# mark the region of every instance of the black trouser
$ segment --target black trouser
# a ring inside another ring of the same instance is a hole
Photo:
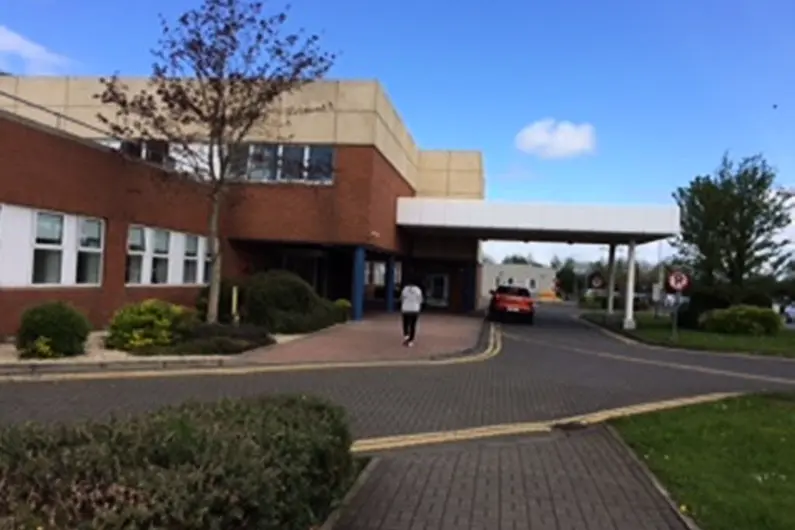
[[[403,312],[402,315],[402,319],[403,335],[408,338],[407,341],[414,341],[416,333],[417,322],[418,320],[419,314],[414,312]]]

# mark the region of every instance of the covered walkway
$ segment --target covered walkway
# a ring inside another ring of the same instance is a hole
[[[627,246],[628,271],[625,288],[624,328],[631,329],[635,327],[634,312],[636,247],[640,245],[668,238],[679,234],[680,214],[678,207],[657,205],[631,206],[548,204],[426,198],[402,198],[398,200],[397,224],[414,238],[432,237],[437,239],[510,240],[526,242],[551,242],[605,245],[609,247],[607,290],[608,294],[607,313],[614,313],[616,282],[616,248],[621,245]]]

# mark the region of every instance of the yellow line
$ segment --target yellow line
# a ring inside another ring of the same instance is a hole
[[[625,344],[653,350],[667,351],[672,352],[698,356],[707,356],[714,357],[718,356],[730,358],[738,358],[749,359],[762,362],[776,361],[781,362],[795,363],[795,358],[763,355],[756,355],[747,353],[739,352],[696,350],[691,350],[684,348],[671,347],[660,345],[646,343],[615,332],[588,320],[583,318],[573,317],[575,319],[595,329],[608,336]]]
[[[551,432],[556,424],[576,423],[591,425],[629,416],[718,401],[741,395],[743,393],[712,393],[703,395],[652,402],[605,410],[587,414],[559,418],[547,421],[533,422],[510,423],[464,429],[362,439],[356,441],[351,448],[354,453],[377,452],[398,449],[478,440],[499,437],[546,433]]]
[[[157,378],[169,378],[195,376],[221,376],[247,375],[347,369],[422,367],[448,366],[484,362],[496,357],[501,351],[502,345],[501,334],[496,325],[490,323],[488,347],[478,354],[437,360],[429,359],[377,361],[325,363],[308,363],[288,365],[268,365],[208,368],[199,368],[148,370],[100,371],[94,372],[5,375],[0,376],[0,382],[43,382]]]
[[[561,343],[551,343],[511,334],[505,335],[516,340],[547,347],[551,347],[587,355],[608,359],[626,362],[659,366],[669,368],[722,376],[781,384],[795,385],[795,379],[773,377],[700,366],[688,364],[625,356],[581,348]]]

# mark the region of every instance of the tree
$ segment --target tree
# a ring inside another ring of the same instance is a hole
[[[514,255],[509,255],[503,258],[502,264],[528,264],[529,262],[527,258],[521,255],[517,254],[512,254]]]
[[[160,17],[161,35],[156,49],[152,51],[154,62],[146,89],[135,94],[114,75],[101,81],[105,89],[94,97],[115,110],[115,116],[98,116],[117,137],[131,141],[168,141],[171,156],[190,169],[185,176],[206,186],[211,212],[208,221],[211,269],[207,322],[217,321],[221,281],[222,249],[219,243],[219,220],[230,183],[247,178],[245,169],[241,169],[240,148],[252,130],[276,130],[293,115],[321,110],[322,107],[277,109],[276,104],[283,96],[325,76],[334,63],[334,55],[321,50],[318,36],[286,29],[289,8],[274,14],[266,14],[263,2],[252,0],[203,0],[199,7],[185,11],[173,24]]]
[[[551,265],[557,265],[556,270],[556,275],[557,285],[560,292],[565,295],[572,295],[576,290],[577,274],[575,261],[571,257],[561,262],[557,257]]]
[[[673,195],[681,211],[681,233],[673,243],[678,252],[678,258],[689,266],[696,279],[707,285],[728,283],[735,287],[742,287],[749,278],[766,274],[777,274],[788,260],[787,246],[790,242],[780,237],[782,232],[790,223],[790,197],[776,187],[776,174],[761,155],[744,158],[737,165],[725,154],[715,174],[695,177],[687,186],[678,188]]]

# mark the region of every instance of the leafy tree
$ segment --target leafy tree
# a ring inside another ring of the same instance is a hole
[[[576,290],[577,275],[576,270],[576,263],[572,258],[568,258],[564,261],[558,260],[556,270],[557,270],[556,277],[559,289],[562,294],[569,295],[573,294]],[[553,266],[555,263],[551,263]]]
[[[686,186],[678,188],[673,195],[681,211],[681,233],[673,243],[678,252],[679,261],[687,263],[697,280],[707,285],[725,282],[741,288],[749,278],[765,274],[777,274],[789,259],[785,249],[789,242],[779,237],[790,222],[789,196],[776,188],[776,173],[760,155],[748,157],[735,164],[725,154],[715,174],[697,176]]]
[[[212,206],[208,226],[212,269],[207,315],[207,322],[217,321],[221,275],[222,249],[219,243],[219,219],[230,183],[246,178],[245,169],[241,169],[240,148],[251,131],[276,130],[292,115],[320,110],[322,106],[317,108],[276,108],[281,97],[325,76],[334,63],[334,55],[321,50],[318,36],[288,28],[289,8],[274,14],[265,14],[264,3],[256,0],[203,0],[199,6],[186,11],[172,23],[160,16],[161,34],[157,47],[152,51],[154,62],[147,88],[135,94],[115,75],[101,80],[105,90],[95,96],[104,104],[115,109],[115,116],[98,116],[117,137],[137,142],[151,140],[168,142],[171,155],[189,169],[186,176],[205,185]]]
[[[509,255],[503,258],[502,264],[528,264],[529,262],[528,258],[518,254],[512,254],[514,255]]]

